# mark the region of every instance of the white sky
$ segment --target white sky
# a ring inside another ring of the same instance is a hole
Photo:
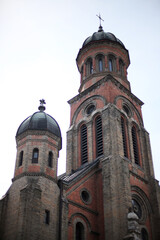
[[[78,94],[80,79],[75,60],[84,40],[98,30],[99,24],[96,14],[100,13],[105,22],[102,23],[104,31],[114,33],[124,44],[129,51],[131,64],[128,70],[128,79],[131,83],[132,92],[146,104],[142,108],[145,128],[150,133],[152,152],[156,178],[160,181],[160,132],[159,128],[160,110],[160,32],[160,0],[83,0],[79,1],[73,0],[0,0],[0,106],[1,110],[0,121],[1,130],[0,147],[0,197],[5,194],[9,187],[14,173],[14,168],[16,156],[16,146],[15,137],[17,129],[23,120],[37,111],[39,104],[39,100],[43,98],[46,100],[46,112],[54,117],[59,124],[62,133],[63,141],[63,149],[60,153],[59,164],[59,173],[65,172],[66,144],[66,132],[69,126],[70,114],[70,110],[67,101]]]

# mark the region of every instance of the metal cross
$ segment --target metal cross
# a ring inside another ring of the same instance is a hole
[[[99,15],[95,15],[98,17],[100,21],[100,27],[101,25],[101,21],[105,21],[101,18],[100,12]]]
[[[42,100],[38,100],[40,101],[40,105],[42,105],[42,106],[47,103],[45,101],[44,99],[40,99]]]

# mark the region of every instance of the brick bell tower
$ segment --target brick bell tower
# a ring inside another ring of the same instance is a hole
[[[76,61],[81,76],[80,83],[79,94],[70,100],[71,114],[70,127],[67,133],[67,171],[68,179],[77,174],[80,169],[84,169],[98,161],[99,163],[98,169],[101,173],[102,180],[95,184],[95,191],[102,188],[102,192],[97,197],[92,191],[92,204],[96,197],[96,201],[103,204],[103,213],[97,211],[96,226],[94,228],[94,223],[90,222],[90,229],[96,229],[96,231],[92,231],[84,227],[85,231],[76,227],[77,231],[82,232],[81,238],[67,238],[70,239],[83,239],[110,239],[114,240],[127,239],[131,239],[156,240],[160,239],[160,214],[160,192],[158,184],[154,177],[154,173],[151,152],[150,142],[148,133],[144,127],[141,109],[143,102],[134,95],[131,91],[130,84],[127,78],[127,70],[130,63],[129,54],[123,43],[111,33],[104,32],[101,24],[99,30],[85,40],[78,54]],[[129,220],[138,221],[135,228],[129,227]],[[82,217],[84,222],[87,222],[89,218],[88,213]],[[101,215],[101,227],[104,221],[104,231],[99,225],[99,217]],[[137,215],[129,213],[127,221],[127,216],[129,207]],[[68,198],[72,199],[69,195],[71,190],[67,184]],[[76,230],[70,230],[69,235],[73,236],[71,232]],[[93,205],[88,203],[86,208]],[[76,206],[80,206],[80,199]],[[94,236],[90,233],[97,232]],[[67,181],[67,178],[65,178],[64,185]],[[72,217],[77,214],[73,212]],[[74,228],[74,224],[70,227]],[[138,220],[133,220],[138,217]]]
[[[6,213],[1,224],[1,238],[0,239],[35,240],[53,239],[53,235],[57,240],[58,232],[59,202],[59,189],[57,183],[57,164],[60,148],[61,150],[61,133],[58,125],[54,118],[45,113],[44,100],[41,100],[39,110],[22,122],[17,131],[16,137],[17,147],[17,153],[14,177],[13,182],[6,196],[6,205],[4,205],[4,212]]]

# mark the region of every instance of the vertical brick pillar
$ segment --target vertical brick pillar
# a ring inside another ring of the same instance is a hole
[[[118,74],[119,72],[119,60],[120,59],[116,58],[116,70]]]
[[[73,156],[73,146],[72,148],[73,144],[73,131],[71,130],[70,129],[67,133],[67,154],[66,169],[66,173],[68,176],[71,172],[73,168],[73,164],[72,162]]]
[[[129,171],[128,162],[123,159],[119,154],[120,151],[119,146],[122,146],[119,141],[122,141],[122,138],[117,137],[119,133],[120,129],[120,124],[118,118],[119,113],[113,105],[109,105],[107,109],[103,113],[103,124],[104,148],[104,158],[102,161],[102,168],[103,190],[104,213],[105,225],[105,240],[110,239],[114,240],[121,239],[125,236],[127,229],[127,224],[126,217],[128,212],[128,208],[131,203],[131,194],[130,184],[128,180],[129,178]]]
[[[104,64],[105,67],[105,71],[109,70],[108,69],[108,59],[106,55],[104,59],[105,63],[104,62],[105,66]]]

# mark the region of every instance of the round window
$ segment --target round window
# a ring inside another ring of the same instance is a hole
[[[86,202],[88,202],[89,198],[89,196],[88,192],[84,191],[82,191],[82,199]]]
[[[89,204],[91,201],[91,197],[89,192],[85,189],[81,191],[81,198],[84,203]]]
[[[88,115],[92,113],[95,109],[96,108],[95,105],[91,104],[93,105],[90,105],[87,109],[87,111],[86,111]]]

